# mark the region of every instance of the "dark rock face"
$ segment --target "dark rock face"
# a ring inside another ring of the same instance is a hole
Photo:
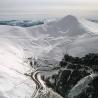
[[[85,62],[86,56],[84,60],[84,57],[80,59],[81,58],[78,58],[79,62],[77,62],[77,59],[72,57],[71,56],[71,61],[69,56],[69,59],[67,56],[67,59],[65,58],[67,60],[66,62],[63,58],[63,62],[60,62],[60,64],[62,64],[61,68],[59,69],[58,74],[56,74],[47,78],[48,79],[44,79],[45,82],[46,80],[46,85],[50,87],[55,91],[65,98],[98,98],[98,85],[97,87],[98,79],[98,75],[97,71],[95,69],[97,68],[92,68],[94,67],[88,65],[89,60],[93,60],[92,59],[88,59],[88,61],[86,61]],[[97,66],[97,63],[93,62],[94,60],[91,62]],[[80,65],[79,63],[80,61]],[[95,74],[96,72],[97,74]],[[94,77],[93,75],[94,73]],[[91,54],[90,55],[91,57]]]
[[[90,74],[91,73],[84,71],[86,70],[82,70],[70,69],[65,70],[67,69],[60,71],[59,77],[57,82],[56,80],[57,84],[56,82],[57,86],[56,84],[57,90],[56,91],[62,95],[64,97],[68,94],[71,89],[76,85],[79,80],[86,76]]]
[[[57,75],[53,75],[55,76],[49,77],[49,78],[44,81],[46,81],[46,85],[48,85],[48,86],[53,88],[53,89],[64,97],[67,96],[71,89],[76,85],[78,81],[82,79],[84,77],[90,74],[90,73],[85,70],[85,69],[80,67],[81,69],[76,70],[78,69],[73,69],[73,65],[71,69],[71,65],[69,70],[69,65],[67,69],[67,66],[65,69],[61,69],[59,70],[59,74]],[[53,82],[51,82],[52,79]]]
[[[58,81],[55,82],[57,82],[56,85],[56,91],[62,95],[64,98],[65,94],[64,92],[68,93],[66,92],[68,91],[70,87],[69,86],[68,80],[70,76],[71,72],[70,70],[63,70],[65,71],[61,71],[59,77],[58,76]],[[70,84],[70,86],[71,86],[71,85]]]

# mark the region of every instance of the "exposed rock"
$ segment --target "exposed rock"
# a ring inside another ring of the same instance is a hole
[[[90,65],[89,67],[88,62],[91,62],[97,66],[97,61],[96,63],[94,58],[94,60],[91,59],[96,56],[96,60],[97,59],[97,55],[94,56],[92,58],[92,54],[90,54],[89,53],[88,58],[91,57],[88,60],[87,57],[79,58],[69,56],[68,58],[68,55],[66,60],[63,59],[62,63],[61,61],[60,64],[61,68],[59,70],[57,74],[51,76],[46,79],[43,80],[46,81],[46,85],[50,87],[55,91],[65,98],[97,98],[98,96],[98,89],[97,85],[98,81],[98,76],[97,71],[95,67],[94,68]],[[80,65],[79,62],[77,60],[77,58],[80,62]],[[86,59],[89,61],[85,61]],[[71,57],[71,61],[70,59]]]

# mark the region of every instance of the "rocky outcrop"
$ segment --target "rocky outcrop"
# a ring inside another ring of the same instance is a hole
[[[76,62],[76,58],[74,61],[71,57],[72,62],[70,61],[71,62],[67,61],[65,63],[63,58],[63,63],[61,63],[66,65],[64,66],[63,66],[60,68],[59,69],[58,73],[46,78],[44,78],[44,81],[46,81],[46,85],[49,87],[50,87],[55,91],[65,98],[98,98],[98,89],[97,85],[98,81],[98,75],[97,70],[95,70],[96,68],[91,67],[93,66],[88,66],[84,64],[85,65],[81,64],[85,61],[83,61],[80,65],[78,61],[76,64],[75,60]]]
[[[98,79],[98,74],[96,74],[92,75],[94,76],[90,75],[86,77],[85,77],[78,82],[70,91],[68,95],[68,98],[98,98],[98,85],[97,87]]]

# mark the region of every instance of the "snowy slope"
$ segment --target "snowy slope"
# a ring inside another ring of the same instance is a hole
[[[0,31],[1,29],[0,34],[0,97],[3,98],[30,98],[31,95],[32,97],[32,93],[35,86],[32,80],[25,76],[24,77],[24,73],[28,71],[29,70],[31,69],[26,65],[23,62],[24,55],[23,50],[20,46],[18,39],[21,38],[21,34],[22,30],[19,31],[20,33],[18,34],[18,30],[15,34],[14,31],[15,33],[14,29],[12,32],[12,28],[13,30],[14,28],[6,26],[0,26]],[[22,37],[24,37],[23,34]]]
[[[61,60],[64,54],[67,53],[68,53],[74,56],[82,56],[87,53],[90,52],[98,52],[98,38],[97,33],[98,35],[98,28],[97,30],[98,24],[87,21],[87,20],[74,17],[74,16],[69,15],[60,20],[47,23],[43,25],[25,28],[20,27],[16,26],[6,26],[0,25],[0,94],[2,98],[29,98],[32,96],[35,86],[34,82],[23,74],[27,72],[30,70],[30,67],[26,64],[24,62],[25,59],[29,57],[40,58],[40,57],[47,58],[53,61],[53,59],[57,60]]]
[[[36,58],[46,52],[46,54],[49,50],[49,47],[51,50],[51,46],[47,44],[49,43],[43,39],[47,37],[45,35],[36,37],[35,36],[31,36],[27,30],[25,28],[8,26],[0,26],[0,60],[0,93],[0,97],[5,98],[31,98],[36,87],[35,88],[35,83],[30,78],[25,76],[24,74],[27,73],[29,73],[31,69],[29,65],[29,63],[26,63],[26,59],[29,57],[33,57],[32,56]]]
[[[79,18],[69,15],[65,17],[64,18],[57,21],[50,22],[44,25],[40,26],[36,26],[32,28],[28,28],[28,30],[32,36],[34,33],[37,38],[40,34],[48,36],[43,39],[48,42],[50,46],[51,48],[52,46],[51,52],[49,52],[47,56],[51,58],[52,57],[57,57],[58,60],[63,56],[61,55],[67,52],[72,55],[75,56],[82,56],[87,53],[90,52],[98,52],[97,49],[98,49],[98,45],[97,41],[98,37],[97,34],[98,36],[98,24],[94,23],[84,19]]]

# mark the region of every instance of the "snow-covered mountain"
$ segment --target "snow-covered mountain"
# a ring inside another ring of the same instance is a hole
[[[68,15],[62,19],[47,23],[46,23],[42,25],[32,27],[24,28],[16,26],[0,25],[0,97],[5,98],[29,98],[31,97],[34,90],[35,86],[32,80],[25,76],[24,73],[28,72],[30,69],[30,68],[26,62],[24,62],[26,58],[34,57],[35,58],[42,58],[49,59],[53,64],[53,60],[58,60],[60,61],[65,53],[69,53],[70,55],[77,56],[82,56],[90,52],[98,52],[98,24],[94,23],[84,19],[78,18],[74,16]]]
[[[87,53],[92,52],[97,52],[98,47],[97,43],[98,37],[97,38],[98,32],[98,24],[94,23],[84,19],[79,18],[69,15],[60,20],[51,22],[41,26],[37,26],[33,28],[28,28],[28,31],[32,33],[29,34],[34,35],[35,33],[35,37],[38,37],[40,35],[48,36],[43,39],[43,41],[47,41],[48,42],[48,46],[52,47],[50,48],[48,48],[48,50],[50,49],[51,53],[50,51],[48,55],[48,58],[50,54],[50,58],[54,56],[54,55],[60,59],[59,57],[66,52],[67,52],[72,55],[75,56],[82,56]]]

